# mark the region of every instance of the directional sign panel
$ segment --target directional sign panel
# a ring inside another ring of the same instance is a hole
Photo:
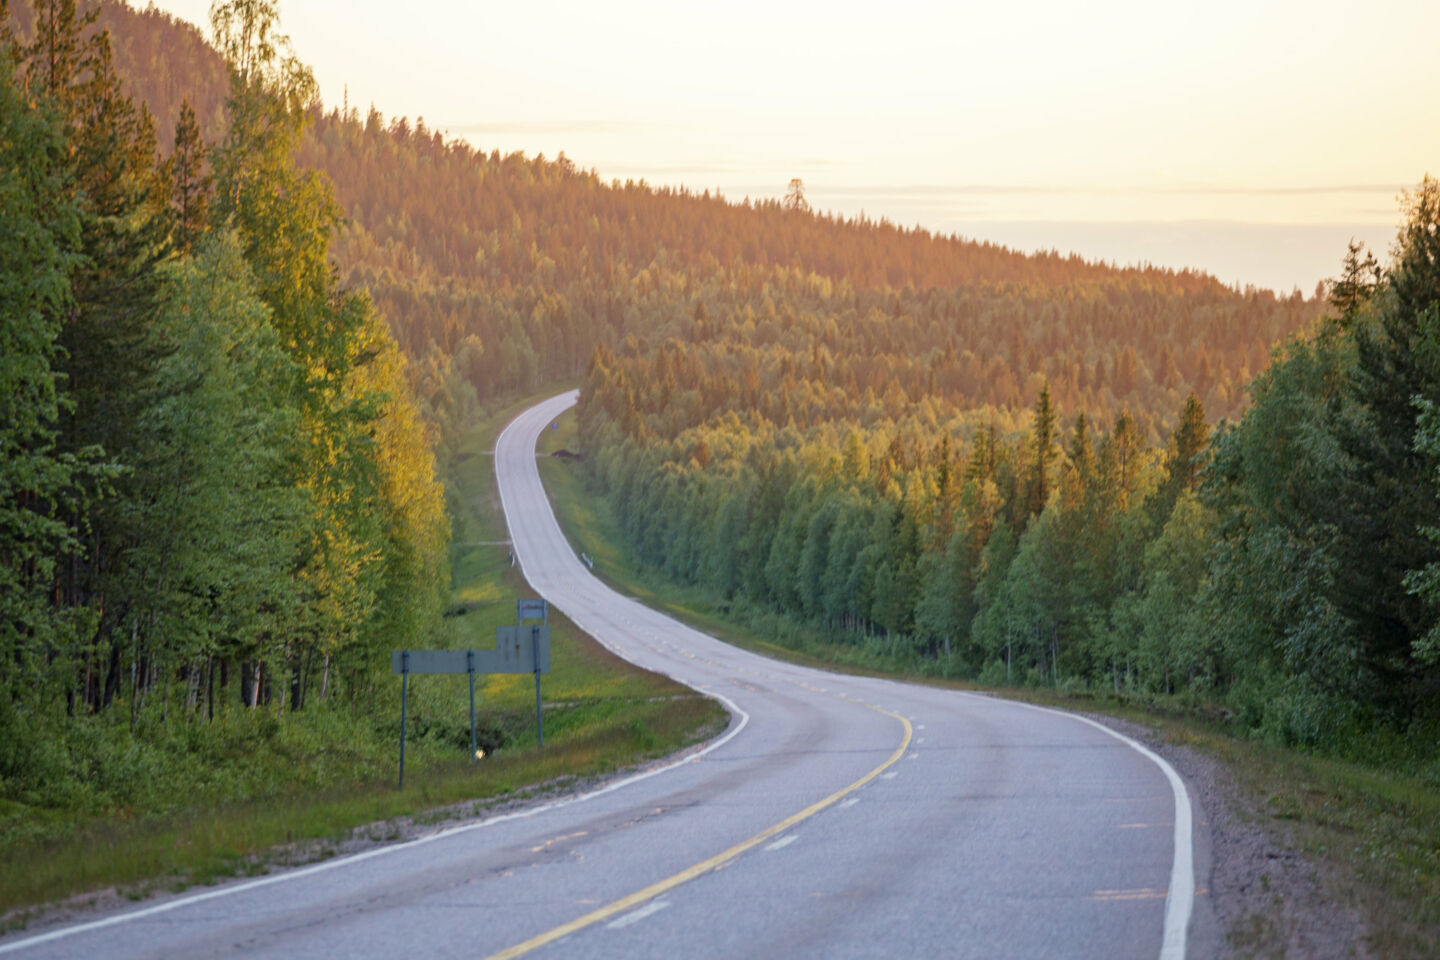
[[[497,648],[492,650],[423,650],[393,651],[392,656],[392,674],[465,674],[472,672],[484,674],[507,673],[534,673],[538,647],[541,674],[550,671],[550,634],[548,626],[501,626],[497,628]]]
[[[482,667],[481,655],[488,655],[493,659],[495,651],[478,651],[411,650],[407,651],[393,651],[392,656],[392,673],[441,674],[465,674],[471,671],[470,658],[474,657],[473,669],[477,672],[485,672]]]
[[[536,656],[539,660],[539,672],[548,673],[550,669],[550,630],[548,626],[499,626],[497,630],[497,648],[505,668],[496,672],[530,673],[536,671]]]
[[[517,599],[517,619],[521,621],[528,619],[539,619],[543,621],[547,619],[547,602],[543,599]]]

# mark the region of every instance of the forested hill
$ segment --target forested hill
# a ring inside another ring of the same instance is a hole
[[[873,393],[882,412],[934,390],[946,405],[1014,426],[1048,380],[1057,409],[1068,415],[1083,410],[1106,423],[1127,409],[1143,437],[1158,443],[1189,392],[1195,391],[1212,418],[1236,415],[1245,403],[1245,384],[1267,364],[1271,347],[1319,313],[1315,303],[1259,291],[1234,291],[1201,273],[1117,267],[1054,254],[1024,255],[1000,247],[869,220],[840,219],[770,200],[736,203],[713,195],[602,180],[567,160],[481,152],[415,122],[335,109],[314,116],[297,159],[329,174],[348,220],[331,252],[345,284],[367,287],[415,366],[411,374],[445,447],[478,401],[581,374],[595,344],[642,355],[670,338],[703,337],[704,317],[733,330],[742,351],[853,354],[867,358],[862,367],[830,370],[843,388]],[[165,141],[182,97],[190,98],[208,140],[221,135],[224,65],[195,28],[156,11],[107,4],[102,22],[115,38],[117,68],[154,111]]]
[[[183,101],[188,101],[197,116],[202,135],[210,142],[218,141],[225,131],[225,102],[230,92],[225,61],[198,27],[152,7],[140,10],[123,3],[101,2],[96,29],[110,31],[114,69],[122,79],[125,92],[147,105],[155,117],[159,140],[168,148],[174,144],[173,134]],[[21,40],[33,38],[35,17],[33,0],[12,0],[8,3],[12,29]],[[78,3],[81,10],[94,9],[95,2]]]
[[[1035,400],[1041,378],[1049,379],[1059,408],[1112,418],[1128,406],[1152,439],[1193,388],[1217,417],[1239,412],[1248,380],[1265,367],[1273,344],[1315,316],[1316,305],[1263,293],[1237,294],[1206,277],[1155,270],[1117,270],[1061,256],[1023,256],[1003,249],[879,223],[845,221],[793,210],[773,201],[740,206],[712,196],[626,184],[607,185],[567,163],[483,154],[408,124],[331,114],[319,122],[303,156],[332,175],[352,221],[336,251],[350,283],[367,285],[410,353],[438,373],[453,356],[482,396],[529,386],[549,376],[578,376],[596,343],[645,354],[671,337],[689,342],[729,328],[746,351],[862,354],[872,361],[863,369],[833,371],[840,384],[898,400],[936,391],[957,408],[1023,410]]]
[[[1309,336],[1293,336],[1253,383],[1254,400],[1238,422],[1213,432],[1194,393],[1175,409],[1177,425],[1160,445],[1146,441],[1133,418],[1062,417],[1043,381],[1030,418],[1013,432],[947,402],[952,357],[931,366],[935,387],[917,389],[909,377],[882,396],[855,390],[854,374],[883,364],[864,339],[888,327],[822,344],[794,329],[758,351],[734,325],[705,320],[703,337],[668,341],[652,353],[598,351],[581,391],[578,429],[587,477],[609,500],[634,557],[783,643],[832,659],[975,679],[985,685],[1024,684],[1222,705],[1244,733],[1440,776],[1440,500],[1440,183],[1427,177],[1403,205],[1407,220],[1387,266],[1351,248],[1324,317]]]

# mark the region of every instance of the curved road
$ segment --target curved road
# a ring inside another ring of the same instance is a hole
[[[1142,747],[1084,718],[979,695],[829,673],[770,660],[719,642],[609,590],[581,565],[560,531],[540,483],[534,451],[539,432],[576,401],[573,391],[519,415],[498,440],[495,462],[512,541],[530,584],[591,634],[628,659],[723,699],[733,715],[727,732],[691,756],[580,796],[316,865],[165,900],[67,928],[0,941],[0,951],[28,956],[465,957],[946,957],[1182,958],[1193,925],[1191,956],[1214,950],[1209,912],[1193,913],[1192,807],[1179,776]]]

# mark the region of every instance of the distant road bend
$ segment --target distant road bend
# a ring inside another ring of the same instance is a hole
[[[508,426],[497,443],[495,464],[516,555],[534,589],[616,653],[722,699],[733,716],[728,730],[698,753],[590,793],[295,870],[187,894],[76,925],[0,940],[0,951],[36,957],[519,957],[775,957],[1178,958],[1213,952],[1213,920],[1195,905],[1193,819],[1184,784],[1169,765],[1142,746],[1085,718],[975,694],[830,673],[774,661],[719,642],[608,589],[584,567],[563,536],[541,486],[534,451],[541,430],[577,400],[574,391],[533,406]]]

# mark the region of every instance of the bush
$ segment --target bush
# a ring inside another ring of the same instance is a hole
[[[980,685],[995,687],[1006,685],[1006,665],[1002,659],[996,658],[989,662],[979,674],[977,681]]]

